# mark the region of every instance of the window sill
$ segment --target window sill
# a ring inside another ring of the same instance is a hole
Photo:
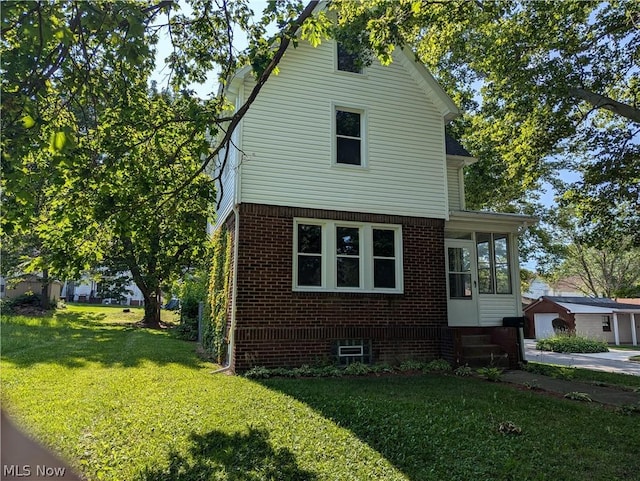
[[[346,289],[306,288],[294,287],[291,292],[302,294],[319,294],[336,296],[346,295],[350,297],[380,295],[391,295],[396,296],[405,294],[403,290],[378,289],[374,290],[352,289]]]
[[[343,164],[341,163],[333,162],[331,165],[332,168],[335,168],[341,170],[354,170],[368,172],[370,169],[368,165]]]

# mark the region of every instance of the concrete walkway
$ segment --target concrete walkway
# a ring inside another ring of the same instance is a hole
[[[525,360],[531,361],[575,367],[640,376],[640,362],[628,361],[631,356],[640,356],[640,349],[636,350],[623,350],[610,347],[610,351],[605,353],[581,354],[572,353],[568,354],[545,351],[540,351],[535,349],[535,340],[525,339]]]
[[[506,382],[525,386],[529,389],[545,391],[562,396],[574,392],[587,394],[592,401],[600,403],[619,407],[640,405],[640,392],[627,391],[611,387],[598,386],[594,384],[577,381],[557,379],[546,376],[518,370],[504,372],[500,380]]]

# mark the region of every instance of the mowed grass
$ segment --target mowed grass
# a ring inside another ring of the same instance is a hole
[[[434,375],[339,379],[270,379],[258,383],[243,378],[211,373],[218,367],[195,356],[195,344],[178,340],[168,331],[146,331],[130,325],[141,318],[141,312],[123,313],[121,308],[71,306],[55,315],[38,318],[2,316],[2,406],[17,423],[68,461],[89,480],[450,480],[545,480],[630,480],[640,473],[640,417],[619,414],[597,405],[549,397],[474,378]],[[514,423],[523,434],[506,435],[499,432],[500,424]]]

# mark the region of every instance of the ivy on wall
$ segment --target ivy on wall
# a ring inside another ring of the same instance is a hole
[[[212,354],[218,363],[222,363],[226,357],[227,341],[227,330],[228,310],[230,297],[229,292],[231,253],[232,244],[231,239],[231,234],[226,227],[222,226],[213,235],[212,241],[213,247],[213,256],[209,280],[209,315],[203,335],[203,347]]]

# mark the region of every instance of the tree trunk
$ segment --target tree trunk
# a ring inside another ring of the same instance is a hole
[[[42,271],[41,292],[41,307],[46,310],[50,309],[51,305],[50,306],[49,291],[50,281],[47,268]]]
[[[146,290],[142,291],[144,299],[144,318],[142,322],[143,326],[151,328],[160,328],[160,297],[158,291],[149,291]]]

